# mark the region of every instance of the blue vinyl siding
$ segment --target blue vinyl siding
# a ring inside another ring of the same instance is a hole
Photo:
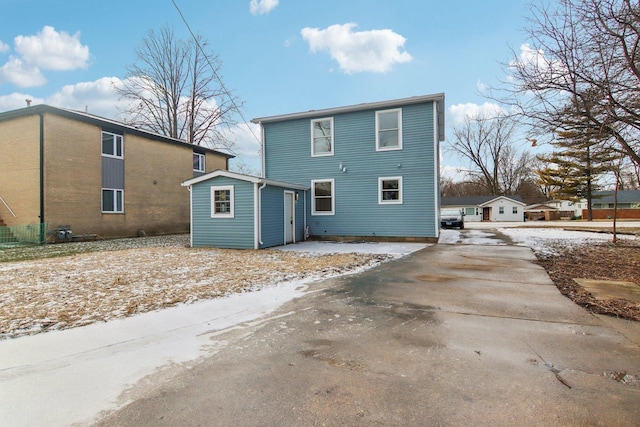
[[[193,233],[192,238],[194,247],[212,247],[245,249],[246,248],[254,248],[254,184],[249,182],[231,179],[226,177],[219,177],[193,185],[192,190],[192,225]],[[234,218],[211,218],[211,186],[226,186],[234,185]]]
[[[307,195],[307,222],[313,235],[403,237],[437,237],[436,203],[437,145],[434,141],[434,103],[427,103],[398,106],[402,111],[403,150],[376,152],[375,135],[375,110],[348,112],[334,116],[334,155],[325,157],[311,157],[310,144],[310,118],[264,124],[265,138],[265,168],[267,178],[300,184],[311,185],[311,180],[335,179],[335,216],[311,216],[311,191]],[[378,205],[378,177],[403,177],[403,205]],[[340,163],[347,168],[346,173],[338,169]]]
[[[262,243],[261,247],[267,247],[280,245],[284,244],[284,189],[279,187],[267,186],[262,191],[261,213],[262,217],[262,233],[261,239]]]
[[[295,242],[304,241],[304,191],[297,190],[291,190],[286,188],[273,186],[267,186],[262,191],[261,216],[262,214],[262,243],[261,248],[275,246],[284,244],[284,228],[285,220],[284,215],[285,191],[292,191],[294,195],[295,223]],[[295,195],[296,191],[300,194],[299,200],[295,202]]]

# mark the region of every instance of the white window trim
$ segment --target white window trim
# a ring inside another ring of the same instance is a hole
[[[320,157],[333,156],[334,154],[335,141],[334,140],[334,122],[333,117],[327,117],[325,118],[315,119],[311,120],[310,124],[311,136],[311,157]],[[325,153],[316,154],[314,150],[314,123],[318,122],[327,121],[328,119],[330,122],[330,127],[331,149],[329,152]]]
[[[198,156],[201,160],[199,163],[201,168],[199,169],[194,168],[193,171],[198,172],[205,172],[206,167],[205,163],[206,159],[206,156],[203,154],[194,152],[193,154],[194,156]]]
[[[120,214],[124,213],[124,201],[125,203],[124,194],[124,189],[108,188],[101,188],[101,212],[105,214]],[[105,190],[109,191],[113,191],[114,201],[113,199],[114,208],[117,209],[117,202],[116,195],[119,191],[121,194],[122,206],[122,210],[105,211],[103,201],[103,193]]]
[[[105,131],[101,131],[101,155],[104,157],[114,158],[119,159],[123,159],[124,157],[124,139],[123,135]],[[105,154],[102,150],[102,135],[105,134],[112,135],[115,137],[113,142],[114,146],[114,152],[117,152],[115,145],[118,138],[120,139],[120,143],[122,155],[118,156],[119,155]]]
[[[335,215],[335,204],[336,194],[335,179],[320,179],[316,180],[311,180],[311,202],[312,206],[311,215],[316,216],[326,216]],[[315,202],[315,184],[321,182],[330,182],[332,191],[331,202],[331,211],[329,212],[321,211],[319,212],[315,210],[316,203]]]
[[[378,204],[382,205],[397,204],[403,204],[403,189],[402,176],[396,176],[392,177],[378,177]],[[397,180],[398,184],[399,200],[383,200],[383,180]]]
[[[376,151],[387,151],[402,150],[403,146],[402,117],[402,108],[397,109],[381,110],[375,112],[375,131],[376,147]],[[383,113],[390,113],[393,112],[397,112],[398,116],[398,147],[380,147],[379,134],[380,129],[379,126],[379,115]]]
[[[234,185],[228,185],[226,186],[214,186],[210,187],[211,203],[211,218],[234,218]],[[229,204],[230,206],[230,212],[226,213],[216,213],[215,208],[215,191],[227,191],[228,189],[230,196]]]

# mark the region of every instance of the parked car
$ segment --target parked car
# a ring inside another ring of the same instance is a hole
[[[455,228],[464,229],[464,213],[462,209],[442,209],[440,215],[440,222],[442,228]]]

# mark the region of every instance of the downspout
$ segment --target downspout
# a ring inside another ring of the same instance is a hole
[[[435,220],[433,224],[434,228],[434,234],[437,239],[439,239],[440,231],[440,182],[440,154],[439,127],[438,118],[439,114],[438,109],[438,102],[434,100],[433,104],[434,116],[433,114],[434,129],[434,163],[436,166],[434,172],[434,218]]]
[[[192,186],[188,186],[187,188],[189,192],[190,200],[190,247],[194,248],[193,247],[193,235],[194,237],[193,228],[193,199]]]
[[[261,191],[266,187],[267,183],[263,181],[262,186],[258,187],[257,195],[256,208],[256,212],[257,217],[256,219],[257,229],[257,233],[258,247],[255,249],[259,249],[261,244],[263,245],[262,237],[261,214]]]
[[[261,173],[261,177],[266,178],[266,174],[265,147],[265,133],[263,124],[260,121],[261,139],[261,169],[262,167]]]
[[[303,240],[307,240],[307,223],[306,200],[306,196],[307,192],[305,189],[303,192],[303,228]]]
[[[40,210],[39,214],[40,220],[40,243],[44,245],[46,238],[46,232],[44,224],[45,222],[45,211],[44,204],[45,200],[44,181],[44,117],[42,111],[39,114],[39,125],[40,129],[39,140],[39,148],[40,152],[39,167],[40,192],[39,196],[40,200]]]

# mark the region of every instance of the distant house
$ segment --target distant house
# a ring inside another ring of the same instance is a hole
[[[439,143],[444,140],[444,94],[438,94],[258,118],[251,120],[261,126],[262,144],[263,178],[217,173],[182,183],[192,189],[192,239],[195,245],[227,246],[242,239],[240,246],[258,248],[295,241],[306,236],[317,239],[437,241],[439,234]],[[219,197],[233,197],[224,208],[215,204]],[[233,209],[233,216],[217,217],[219,209]],[[244,215],[242,221],[234,215],[240,212]]]
[[[621,190],[617,192],[617,212],[614,213],[614,207],[616,205],[614,199],[614,191],[601,191],[593,193],[592,206],[593,219],[609,219],[613,218],[615,214],[618,219],[640,219],[640,190]],[[586,207],[586,201],[584,198],[581,202],[585,207],[582,212],[582,217],[587,218],[588,213]]]
[[[465,222],[494,221],[524,221],[524,214],[525,204],[519,195],[511,196],[470,196],[448,197],[441,197],[441,208],[459,208],[464,209],[465,215]]]
[[[118,122],[81,112],[41,105],[0,113],[0,224],[12,227],[29,224],[46,224],[45,235],[62,225],[70,227],[73,235],[94,234],[101,237],[136,236],[141,229],[147,234],[157,234],[187,232],[189,228],[189,195],[179,186],[183,180],[217,169],[226,169],[231,155],[131,127]]]

